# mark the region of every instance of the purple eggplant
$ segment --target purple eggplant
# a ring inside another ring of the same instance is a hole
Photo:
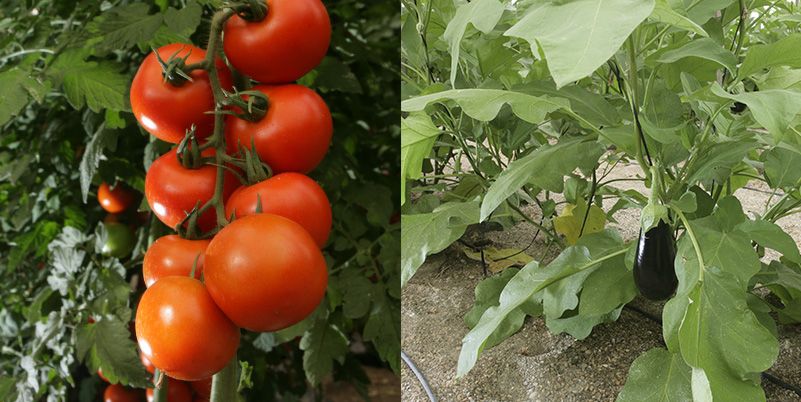
[[[633,271],[635,282],[641,294],[650,300],[663,300],[669,298],[676,290],[678,282],[674,267],[674,263],[676,251],[675,240],[671,227],[661,219],[656,227],[649,229],[644,235],[641,228],[636,252]]]

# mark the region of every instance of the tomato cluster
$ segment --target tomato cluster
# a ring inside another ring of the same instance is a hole
[[[328,106],[315,91],[293,82],[318,65],[328,49],[331,29],[327,11],[320,0],[267,0],[262,19],[254,17],[260,13],[234,13],[223,27],[223,53],[182,44],[165,45],[144,58],[131,86],[131,107],[140,125],[155,138],[177,145],[152,163],[145,177],[145,197],[155,217],[178,233],[159,238],[147,249],[142,266],[146,288],[136,310],[135,331],[143,359],[170,377],[169,400],[192,396],[179,381],[199,381],[201,388],[236,355],[242,329],[260,332],[281,330],[300,321],[312,313],[324,298],[329,276],[321,249],[327,242],[332,223],[331,208],[324,190],[306,174],[314,169],[326,155],[334,129]],[[250,78],[241,88],[233,85],[232,69]],[[261,113],[253,113],[251,106],[261,99]]]

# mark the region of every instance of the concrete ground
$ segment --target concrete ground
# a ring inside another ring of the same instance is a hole
[[[588,338],[579,342],[567,334],[551,335],[541,318],[528,318],[520,331],[497,346],[482,353],[474,369],[463,378],[455,379],[457,361],[463,337],[468,331],[462,317],[472,307],[475,287],[483,277],[481,264],[464,256],[455,246],[437,255],[431,256],[403,290],[402,313],[402,348],[426,376],[440,401],[613,401],[625,382],[630,364],[642,353],[661,344],[661,326],[635,311],[625,308],[618,321],[597,326]],[[801,325],[780,326],[780,355],[771,372],[792,384],[801,385]],[[495,247],[525,248],[531,241],[534,231],[533,226],[523,223],[510,230],[485,234]],[[759,182],[753,181],[736,193],[747,214],[763,212],[770,190]],[[404,401],[428,401],[424,391],[411,371],[403,364],[401,391]],[[610,225],[618,228],[625,239],[635,239],[638,231],[639,213],[635,210],[623,210],[614,215],[619,224]],[[796,395],[765,381],[763,385],[769,401],[800,401]],[[801,215],[777,222],[801,245]],[[546,262],[556,256],[554,250],[546,250],[539,238],[526,252],[541,262]],[[639,297],[630,304],[656,316],[661,316],[662,303],[654,303]],[[634,177],[640,170],[636,165],[621,166],[612,175],[618,177]],[[640,182],[615,182],[616,187],[644,189]]]

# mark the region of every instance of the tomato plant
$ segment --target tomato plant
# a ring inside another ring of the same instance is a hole
[[[257,332],[274,332],[298,323],[314,311],[324,296],[328,281],[325,260],[314,240],[302,226],[286,218],[270,214],[258,214],[240,218],[228,225],[215,236],[207,248],[204,266],[206,285],[211,296],[230,319],[238,326]],[[240,292],[243,286],[249,287],[251,292]]]
[[[225,24],[224,51],[234,67],[257,81],[270,84],[294,82],[320,63],[328,50],[331,34],[331,27],[328,13],[321,0],[267,0],[267,15],[259,20],[250,20],[235,15]]]
[[[322,188],[313,180],[302,174],[288,172],[279,174],[253,185],[240,187],[230,196],[225,205],[226,209],[226,216],[240,217],[255,214],[259,209],[263,213],[268,213],[285,217],[298,223],[306,229],[318,245],[322,247],[328,239],[332,221],[331,210],[328,198]]]
[[[130,254],[134,247],[135,243],[134,235],[132,231],[127,225],[117,222],[105,223],[105,230],[107,237],[101,249],[101,253],[105,255],[121,258]]]
[[[221,370],[235,353],[239,343],[239,331],[215,304],[203,284],[198,280],[186,277],[171,276],[162,278],[145,291],[137,309],[136,318],[136,337],[143,354],[155,366],[173,378],[192,381],[207,378]]]
[[[257,78],[237,69],[224,50],[222,32],[228,18],[251,18],[255,1],[226,2],[199,0],[68,2],[8,0],[0,10],[0,132],[0,272],[0,341],[5,349],[0,364],[0,401],[99,400],[106,387],[95,374],[99,369],[109,381],[138,389],[152,388],[164,375],[140,351],[132,331],[141,296],[170,276],[146,287],[144,261],[159,261],[157,240],[173,234],[190,241],[208,241],[230,221],[224,210],[224,192],[269,179],[284,168],[306,171],[324,190],[331,209],[330,236],[323,250],[330,281],[322,300],[307,318],[284,330],[268,333],[242,332],[236,352],[217,375],[220,391],[209,400],[294,400],[309,394],[322,399],[330,387],[322,380],[353,383],[359,390],[368,387],[365,370],[399,373],[399,224],[388,224],[390,214],[399,208],[396,185],[399,93],[396,61],[399,34],[397,6],[388,2],[326,2],[331,44],[325,31],[313,47],[319,54],[314,62],[306,52],[297,59],[271,65],[296,73],[295,99],[308,103],[288,112],[311,111],[310,124],[293,126],[274,112],[286,103],[263,98],[253,91]],[[285,127],[315,130],[284,150],[300,153],[275,157],[274,166],[258,154],[228,150],[225,139],[226,120],[245,119],[256,127],[260,110]],[[176,208],[166,215],[135,199],[125,211],[109,217],[88,198],[105,182],[147,194],[148,184],[161,183],[154,198],[177,186],[182,193],[162,202]],[[111,224],[125,225],[132,231],[133,249],[121,257],[103,254]],[[273,8],[273,26],[291,22],[292,1]],[[188,162],[165,169],[162,158],[175,147],[182,150]],[[300,50],[313,43],[273,43],[270,48]],[[188,189],[211,182],[211,191],[204,198]],[[168,183],[157,171],[179,172]],[[211,170],[215,179],[188,174]],[[172,261],[184,254],[169,250]],[[205,156],[195,157],[192,149],[202,150]],[[187,216],[199,204],[200,214]],[[167,397],[156,389],[155,399]],[[173,217],[165,226],[160,218]],[[191,327],[192,335],[205,334]]]
[[[411,306],[422,301],[420,289],[438,288],[435,277],[424,284],[415,277],[429,255],[447,251],[482,263],[486,276],[475,288],[447,294],[450,299],[475,296],[475,303],[466,315],[456,370],[460,389],[442,387],[452,399],[469,399],[470,389],[487,389],[486,380],[473,371],[490,349],[523,329],[531,340],[532,324],[580,340],[593,336],[595,343],[622,327],[655,335],[631,350],[642,354],[613,360],[629,369],[626,386],[580,391],[553,385],[546,376],[523,390],[546,400],[562,398],[637,401],[660,399],[655,390],[675,400],[784,400],[801,391],[792,381],[796,369],[779,358],[794,339],[781,324],[801,323],[801,257],[798,233],[790,222],[801,212],[801,175],[795,173],[801,156],[799,141],[801,98],[797,79],[778,78],[801,73],[801,61],[787,56],[801,51],[797,3],[753,1],[511,1],[483,0],[464,2],[402,1],[402,74],[403,82],[401,157],[402,286]],[[598,383],[612,384],[625,370],[605,370]],[[523,233],[525,248],[492,233]],[[563,372],[570,364],[553,363],[563,377],[591,375],[583,370]],[[623,312],[648,321],[631,329],[631,319],[617,323]],[[618,339],[602,345],[616,351],[634,346]],[[668,300],[656,305],[638,296]],[[549,370],[539,357],[538,373]],[[637,312],[643,304],[656,313]],[[431,352],[419,346],[409,354]],[[500,371],[495,377],[514,377]]]
[[[103,182],[98,188],[97,195],[98,201],[103,209],[112,214],[120,213],[128,209],[132,205],[135,200],[135,196],[133,192],[125,187],[123,184],[119,184],[112,189],[107,183]]]
[[[189,168],[182,165],[175,148],[154,161],[147,173],[145,180],[145,196],[152,211],[165,225],[175,228],[194,208],[198,208],[214,196],[217,177],[217,171],[214,166],[206,165],[195,168]],[[203,230],[209,230],[216,225],[216,217],[214,211],[207,210],[197,218],[199,227]],[[231,172],[224,172],[223,197],[227,198],[237,187],[237,181]],[[213,149],[202,152],[204,156],[210,156],[214,154]]]
[[[182,238],[177,235],[166,235],[153,242],[144,255],[142,270],[143,277],[146,287],[150,286],[161,278],[168,276],[189,276],[194,267],[194,277],[199,280],[202,274],[205,250],[210,240],[191,240]]]
[[[331,115],[327,106],[320,96],[310,89],[301,85],[292,84],[272,86],[260,85],[252,89],[261,92],[269,99],[269,108],[264,118],[254,122],[234,116],[229,117],[226,122],[226,140],[229,152],[234,153],[239,146],[250,148],[254,146],[261,160],[268,164],[275,173],[286,172],[295,172],[308,173],[318,165],[328,150],[333,130]]]
[[[183,63],[190,64],[202,61],[206,54],[205,50],[191,45],[175,43],[163,46],[147,56],[140,66],[132,82],[130,92],[130,103],[133,112],[141,126],[158,138],[171,143],[177,143],[184,138],[185,132],[195,125],[197,137],[204,138],[212,133],[214,122],[214,115],[205,113],[214,110],[214,101],[209,79],[206,71],[201,69],[195,70],[187,74],[188,78],[182,77],[176,73],[166,76],[157,57],[165,59],[172,57],[184,59]],[[217,58],[216,62],[220,80],[224,88],[230,88],[231,83],[230,73],[222,60]]]
[[[189,386],[185,381],[175,380],[168,377],[164,382],[168,382],[167,389],[167,395],[166,402],[193,402],[192,391]],[[154,402],[154,397],[155,393],[153,388],[148,388],[146,391],[147,402]]]
[[[112,384],[107,386],[104,392],[103,399],[104,402],[141,402],[143,399],[141,390],[132,389],[116,384]]]

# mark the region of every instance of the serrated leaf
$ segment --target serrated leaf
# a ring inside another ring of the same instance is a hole
[[[0,72],[0,91],[3,95],[0,99],[0,126],[4,125],[8,121],[19,113],[28,103],[30,99],[29,95],[22,83],[27,80],[31,80],[24,71],[17,69],[11,69],[6,71]]]
[[[67,98],[72,106],[77,109],[82,109],[86,104],[93,112],[98,112],[102,109],[126,110],[126,96],[129,79],[126,75],[120,74],[115,66],[108,62],[85,61],[86,53],[81,49],[64,51],[53,64],[52,70],[61,80]]]
[[[88,193],[94,176],[99,166],[100,161],[106,148],[116,144],[117,132],[110,130],[106,130],[102,124],[101,127],[93,134],[92,138],[87,145],[83,155],[79,166],[81,189],[82,198],[84,203],[87,201]]]
[[[401,340],[400,323],[400,307],[398,302],[386,296],[384,292],[380,292],[380,294],[373,305],[369,316],[364,328],[363,335],[365,340],[372,342],[382,359],[387,362],[395,373],[399,373],[400,369],[400,344]]]
[[[201,6],[196,1],[188,1],[186,6],[180,9],[170,8],[164,13],[164,21],[167,27],[173,32],[177,34],[188,38],[190,36],[194,33],[200,23],[203,10]]]
[[[504,35],[523,38],[530,43],[533,54],[538,54],[538,48],[542,49],[557,87],[561,87],[589,75],[611,58],[637,26],[650,15],[654,8],[654,0],[579,0],[567,2],[551,2],[535,3],[524,17],[507,31]],[[570,24],[565,21],[582,21],[582,24]]]
[[[165,21],[165,17],[161,13],[149,14],[149,5],[145,3],[134,3],[115,7],[105,12],[92,23],[91,30],[104,37],[99,47],[105,50],[126,49],[134,46],[141,42],[149,41],[156,33]]]
[[[347,352],[348,340],[344,333],[336,326],[328,322],[327,318],[327,313],[318,313],[312,327],[303,336],[300,342],[300,349],[304,351],[303,358],[303,367],[308,381],[315,385],[320,384],[324,377],[332,372],[334,361],[341,361]]]
[[[692,400],[691,377],[691,368],[687,365],[679,354],[672,353],[662,348],[654,348],[640,355],[631,365],[626,383],[617,398],[616,402],[638,402],[642,401],[661,402],[683,402]]]
[[[477,29],[484,33],[490,32],[498,22],[504,10],[504,6],[497,0],[479,0],[468,3],[464,3],[458,7],[453,18],[448,24],[442,38],[449,44],[451,59],[450,79],[451,85],[455,87],[455,81],[458,68],[460,49],[460,44],[468,25],[471,24]]]
[[[445,203],[430,213],[409,215],[402,215],[401,220],[402,229],[401,251],[402,258],[401,273],[401,283],[403,287],[407,283],[429,255],[440,252],[463,235],[468,225],[478,223],[478,202],[473,201],[462,203]]]
[[[563,188],[564,176],[570,174],[577,168],[588,169],[593,167],[604,150],[603,146],[593,141],[588,141],[584,138],[564,139],[555,145],[546,145],[539,148],[527,155],[510,163],[490,187],[482,202],[481,209],[481,221],[485,220],[499,205],[525,185],[529,183],[538,187],[555,192],[562,192]]]
[[[93,341],[87,355],[87,362],[93,372],[100,368],[111,383],[119,383],[135,387],[144,388],[148,382],[148,375],[140,361],[135,344],[130,338],[130,334],[127,324],[120,321],[103,319],[93,324]]]
[[[261,333],[255,338],[253,342],[253,346],[262,351],[266,353],[270,353],[278,343],[276,340],[274,333]]]

